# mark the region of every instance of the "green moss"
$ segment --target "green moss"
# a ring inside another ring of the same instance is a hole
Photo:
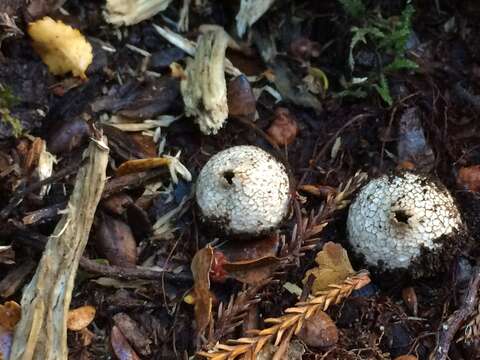
[[[11,115],[10,108],[18,103],[18,98],[13,94],[9,88],[1,84],[0,85],[0,120],[8,125],[12,128],[12,132],[15,137],[19,137],[23,132],[23,128],[19,119]]]

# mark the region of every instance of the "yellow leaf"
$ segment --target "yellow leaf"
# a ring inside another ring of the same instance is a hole
[[[330,284],[337,284],[343,282],[348,276],[353,274],[354,272],[349,260],[346,250],[340,245],[332,242],[327,242],[322,249],[317,255],[315,260],[319,266],[315,268],[308,270],[303,281],[305,283],[311,274],[315,277],[312,287],[312,293],[328,289]]]
[[[84,79],[86,78],[85,71],[91,63],[93,59],[92,46],[79,31],[60,21],[55,21],[49,17],[45,17],[42,19],[28,24],[28,32],[33,40],[33,47],[40,56],[49,69],[52,74],[57,75],[65,74],[71,71],[74,76],[78,76]]]

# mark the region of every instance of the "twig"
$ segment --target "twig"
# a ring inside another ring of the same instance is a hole
[[[105,276],[121,279],[125,279],[129,280],[134,279],[159,280],[165,279],[166,281],[175,282],[194,282],[191,273],[187,272],[183,272],[176,274],[170,272],[150,269],[142,267],[130,268],[101,264],[85,257],[82,257],[80,261],[80,265],[82,269],[88,272]]]
[[[440,325],[440,329],[437,335],[437,343],[433,351],[428,358],[431,360],[443,360],[447,359],[448,354],[451,342],[452,342],[456,333],[466,319],[473,311],[477,300],[480,283],[480,266],[475,266],[473,274],[468,289],[467,293],[460,308],[453,313],[444,323]]]
[[[262,350],[267,343],[274,341],[274,346],[279,346],[279,350],[285,351],[287,347],[286,344],[292,335],[297,334],[301,329],[304,322],[319,311],[324,311],[332,304],[337,304],[349,296],[354,289],[359,289],[371,281],[370,280],[367,272],[363,271],[353,276],[346,279],[342,284],[334,285],[330,285],[330,289],[318,292],[309,301],[297,303],[294,307],[285,309],[283,316],[276,318],[265,319],[265,323],[275,324],[265,329],[255,331],[257,336],[230,341],[231,345],[218,343],[211,352],[199,352],[198,354],[208,359],[219,360],[234,359],[242,355],[244,359],[255,359],[257,354]],[[282,354],[276,352],[274,359],[281,358]]]
[[[305,172],[298,183],[299,185],[303,185],[311,171],[312,171],[322,157],[326,152],[334,143],[338,136],[350,126],[354,123],[360,120],[373,116],[373,113],[366,113],[364,114],[360,114],[355,116],[342,126],[322,147],[315,157],[309,163],[309,168]]]
[[[84,161],[83,160],[80,164],[76,163],[68,166],[60,170],[55,174],[43,180],[30,185],[23,190],[16,193],[10,200],[8,204],[4,207],[0,213],[0,219],[3,220],[7,218],[10,214],[21,202],[25,196],[39,189],[43,186],[54,182],[60,180],[66,176],[71,174],[77,172],[79,168],[83,165]]]

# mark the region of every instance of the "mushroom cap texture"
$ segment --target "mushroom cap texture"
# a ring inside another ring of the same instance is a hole
[[[196,193],[196,200],[204,219],[209,223],[217,225],[224,233],[234,235],[259,235],[275,229],[284,218],[288,210],[289,196],[289,179],[284,166],[271,155],[265,151],[255,146],[234,146],[216,154],[207,162],[201,171],[197,180]]]
[[[420,255],[422,246],[431,250],[435,250],[442,246],[436,240],[443,235],[448,235],[461,228],[462,222],[459,211],[453,199],[444,186],[423,176],[408,172],[404,172],[396,176],[390,176],[386,175],[370,181],[359,193],[350,207],[347,222],[347,229],[350,242],[357,251],[365,256],[366,261],[371,265],[376,266],[380,263],[387,269],[402,268],[408,268],[412,260]]]

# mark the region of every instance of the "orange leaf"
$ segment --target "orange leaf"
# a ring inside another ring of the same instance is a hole
[[[120,176],[132,173],[140,172],[162,166],[167,166],[172,162],[168,159],[163,157],[157,157],[155,158],[141,159],[129,160],[123,163],[118,167],[117,171],[117,175]]]
[[[93,306],[87,305],[74,309],[70,310],[68,314],[67,324],[67,328],[73,331],[77,331],[81,330],[85,328],[92,322],[96,314],[96,310]]]
[[[210,282],[209,275],[213,260],[213,248],[209,246],[199,250],[192,259],[191,268],[194,280],[194,286],[193,293],[195,300],[195,304],[194,309],[197,328],[197,333],[200,334],[204,332],[211,320],[212,314],[213,295],[210,290]]]
[[[4,305],[0,305],[0,326],[8,330],[13,330],[21,317],[21,308],[19,304],[14,301],[7,301]]]

